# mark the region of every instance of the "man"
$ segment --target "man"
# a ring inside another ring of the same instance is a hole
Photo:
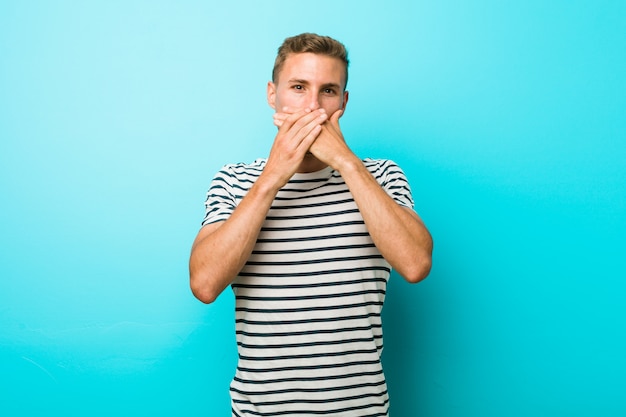
[[[308,33],[286,39],[278,51],[272,78],[267,87],[268,104],[275,110],[274,121],[279,130],[267,159],[259,159],[250,164],[228,164],[215,176],[208,193],[205,219],[192,248],[190,260],[190,282],[193,293],[200,300],[209,304],[230,284],[235,294],[236,328],[239,362],[230,390],[233,416],[388,416],[388,396],[380,359],[383,346],[380,316],[391,266],[409,282],[417,282],[429,275],[433,240],[423,223],[412,208],[413,203],[407,180],[397,165],[387,160],[359,159],[345,143],[338,121],[347,106],[348,57],[344,45],[331,38]]]

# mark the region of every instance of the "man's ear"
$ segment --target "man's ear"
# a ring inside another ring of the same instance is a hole
[[[267,101],[270,107],[276,110],[275,104],[276,92],[276,85],[271,81],[269,81],[267,85]]]

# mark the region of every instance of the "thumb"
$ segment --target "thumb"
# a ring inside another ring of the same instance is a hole
[[[339,125],[339,118],[343,115],[343,111],[344,110],[340,109],[336,111],[335,111],[330,118],[331,123],[336,126],[338,127]]]
[[[339,119],[342,115],[343,114],[343,110],[336,110],[324,124],[324,126],[336,135],[343,139],[343,137],[339,124]]]

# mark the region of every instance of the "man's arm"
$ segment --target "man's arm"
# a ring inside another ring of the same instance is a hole
[[[360,159],[347,147],[337,123],[342,111],[338,111],[323,125],[321,133],[311,147],[311,152],[319,159],[340,172],[352,194],[373,240],[383,256],[397,272],[410,282],[417,282],[425,278],[431,270],[433,244],[431,236],[421,219],[413,210],[399,205],[386,192],[367,169]]]
[[[192,246],[189,264],[190,278],[190,285],[193,293],[201,302],[212,303],[222,291],[228,286],[244,265],[251,253],[266,215],[276,194],[277,190],[269,184],[265,185],[263,180],[259,178],[228,219],[217,223],[208,224],[201,228]]]
[[[418,282],[426,277],[431,270],[433,244],[431,236],[424,224],[414,211],[395,202],[380,185],[359,159],[344,164],[338,169],[349,188],[362,215],[371,237],[383,256],[399,274],[412,283]]]
[[[322,111],[305,110],[290,115],[279,129],[263,172],[227,220],[218,223],[208,224],[201,229],[193,243],[189,262],[190,284],[193,294],[200,300],[206,303],[213,302],[217,297],[234,279],[245,264],[253,249],[262,225],[276,195],[294,174],[309,148],[321,131],[321,125],[326,119],[326,114]]]

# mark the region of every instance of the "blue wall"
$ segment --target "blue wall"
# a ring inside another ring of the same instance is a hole
[[[392,158],[405,168],[413,187],[418,209],[436,239],[434,268],[429,279],[413,287],[393,275],[384,315],[386,330],[385,360],[395,417],[626,416],[626,263],[624,255],[626,200],[626,3],[618,0],[501,2],[497,0],[376,2],[290,2],[130,1],[92,2],[3,0],[0,9],[0,415],[129,416],[148,415],[229,416],[227,386],[235,365],[232,296],[226,292],[210,307],[195,301],[187,287],[187,256],[203,213],[203,200],[212,175],[225,162],[248,161],[267,154],[275,131],[264,95],[276,48],[285,37],[305,30],[332,35],[347,43],[351,54],[350,104],[341,126],[358,155]]]

